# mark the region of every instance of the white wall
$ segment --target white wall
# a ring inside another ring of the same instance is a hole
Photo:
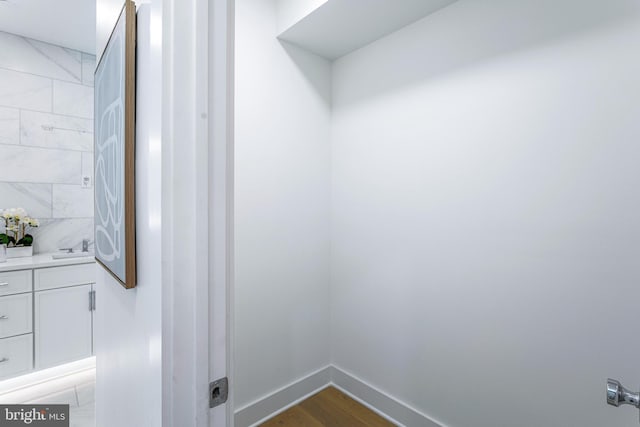
[[[162,337],[162,285],[161,262],[162,255],[161,204],[161,127],[160,112],[161,75],[159,71],[162,45],[158,43],[158,2],[140,8],[138,15],[138,75],[145,77],[138,79],[137,101],[136,178],[137,206],[137,266],[138,286],[132,290],[125,290],[102,269],[98,267],[97,284],[97,304],[94,327],[96,362],[96,427],[129,426],[156,427],[162,425]],[[107,16],[118,16],[104,12],[111,7],[120,10],[121,5],[105,0],[98,0],[98,23]],[[99,40],[106,40],[103,31],[110,31],[111,26],[98,26],[98,53],[103,47]],[[153,32],[151,25],[152,19],[156,23]]]
[[[640,3],[629,0],[461,1],[335,62],[333,69],[331,298],[333,363],[449,426],[631,426],[638,414],[605,406],[604,383],[607,376],[621,376],[632,387],[640,383],[636,326],[640,320],[639,219],[640,97]]]
[[[330,65],[327,61],[276,40],[276,0],[238,0],[236,4],[235,163],[235,406],[239,408],[329,363],[329,191]]]
[[[123,7],[123,2],[119,0],[96,0],[96,54],[99,59],[105,48],[114,26]]]

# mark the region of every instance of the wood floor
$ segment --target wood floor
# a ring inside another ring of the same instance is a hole
[[[262,424],[262,427],[276,427],[280,426],[303,427],[389,427],[395,425],[388,421],[333,387],[330,387],[324,390]]]

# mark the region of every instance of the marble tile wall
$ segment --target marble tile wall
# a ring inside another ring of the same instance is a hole
[[[36,253],[53,252],[62,247],[80,248],[83,239],[93,240],[93,186],[82,188],[82,176],[93,176],[93,73],[97,59],[92,55],[7,33],[0,31],[0,167],[0,208],[21,207],[40,220],[41,226],[34,231]]]

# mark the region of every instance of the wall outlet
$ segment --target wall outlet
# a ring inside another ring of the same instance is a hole
[[[82,188],[91,188],[92,186],[92,177],[88,175],[83,175],[81,184]]]

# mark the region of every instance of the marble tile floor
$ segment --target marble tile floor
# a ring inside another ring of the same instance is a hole
[[[0,403],[15,404],[27,403],[36,404],[70,404],[70,427],[95,427],[95,367],[60,377],[51,379],[4,393],[0,392]]]

